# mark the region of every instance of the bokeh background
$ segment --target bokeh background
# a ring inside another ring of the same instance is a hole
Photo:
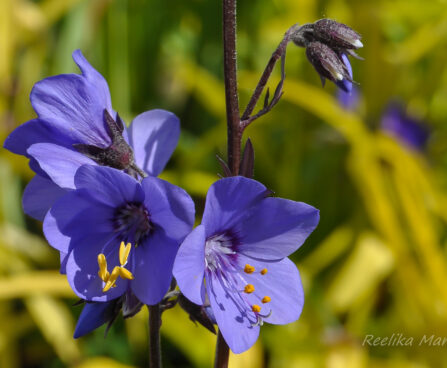
[[[340,107],[333,84],[322,88],[318,76],[305,58],[304,50],[290,44],[287,55],[285,94],[274,111],[255,122],[245,133],[253,142],[256,154],[255,176],[282,197],[308,202],[321,210],[321,224],[293,258],[300,269],[307,297],[301,320],[286,326],[265,326],[256,345],[246,353],[231,357],[230,367],[447,367],[447,347],[418,345],[423,336],[447,337],[447,6],[446,0],[240,0],[238,7],[238,49],[240,100],[243,108],[270,55],[290,25],[329,17],[348,24],[362,34],[365,47],[359,52],[365,61],[353,61],[354,79],[359,82],[359,100],[351,110]],[[140,112],[157,107],[174,111],[182,121],[182,135],[177,149],[162,177],[184,187],[194,197],[200,215],[207,189],[220,171],[215,154],[225,155],[226,140],[221,37],[221,3],[217,0],[0,0],[0,137],[2,142],[15,127],[34,117],[28,95],[34,83],[47,76],[78,71],[70,56],[78,47],[109,82],[114,107],[128,123]],[[24,157],[17,157],[2,149],[0,158],[0,367],[135,367],[147,365],[147,310],[126,321],[119,319],[104,340],[104,327],[77,341],[71,337],[80,308],[71,306],[76,300],[64,277],[58,274],[58,253],[45,244],[40,224],[22,214],[21,195],[32,174]],[[162,330],[164,367],[208,367],[212,363],[215,337],[202,327],[192,324],[178,306],[164,314]],[[428,125],[431,133],[426,148],[414,150],[381,129],[382,116],[390,100],[400,101],[406,114]],[[363,345],[366,335],[391,338],[392,334],[414,338],[413,347]],[[270,86],[275,88],[280,71],[276,70]]]

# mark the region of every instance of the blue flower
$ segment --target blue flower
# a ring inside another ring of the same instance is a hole
[[[14,153],[26,156],[30,159],[30,167],[38,174],[30,183],[24,193],[23,204],[25,213],[41,221],[48,210],[57,198],[64,194],[66,189],[74,189],[74,176],[77,169],[84,164],[111,166],[125,171],[133,175],[143,175],[141,168],[147,175],[157,176],[163,169],[170,157],[178,141],[179,133],[179,120],[174,114],[163,110],[151,110],[138,115],[127,128],[112,107],[109,89],[106,81],[86,60],[79,49],[73,53],[73,58],[83,74],[63,74],[47,78],[35,84],[30,95],[31,103],[38,117],[25,123],[13,131],[5,141],[4,147]]]
[[[382,117],[381,125],[381,129],[385,132],[396,138],[396,139],[409,148],[421,151],[425,148],[430,135],[429,129],[427,125],[407,115],[400,104],[395,103],[391,103],[386,110]]]
[[[75,189],[70,191],[57,200],[46,215],[43,226],[45,235],[50,245],[60,251],[62,256],[62,269],[66,272],[69,283],[76,295],[85,300],[103,302],[115,299],[130,291],[143,303],[151,305],[158,303],[168,290],[172,276],[172,267],[179,245],[191,230],[194,222],[194,204],[189,196],[184,190],[155,177],[145,177],[141,183],[129,175],[116,169],[102,166],[85,165],[78,169],[74,177]]]
[[[335,82],[336,84],[342,92],[340,93],[344,93],[350,96],[352,92],[353,85],[352,80],[353,76],[352,67],[349,60],[348,56],[344,53],[340,54],[340,58],[344,65],[349,77],[349,79],[345,78],[341,80],[339,80]]]
[[[268,197],[269,191],[257,181],[241,177],[231,177],[220,180],[212,185],[207,195],[202,223],[189,234],[182,244],[176,257],[173,272],[182,293],[193,302],[200,305],[210,305],[222,335],[233,352],[241,353],[253,345],[259,334],[260,326],[265,322],[276,324],[285,324],[298,320],[305,300],[299,274],[295,264],[286,257],[299,248],[317,225],[319,220],[319,211],[307,204],[279,198]]]

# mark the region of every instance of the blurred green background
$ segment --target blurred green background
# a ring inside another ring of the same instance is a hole
[[[348,24],[362,34],[365,47],[359,51],[364,61],[353,60],[354,79],[360,83],[361,99],[356,112],[347,112],[338,105],[333,84],[321,89],[319,78],[305,58],[303,50],[289,45],[283,98],[274,111],[255,122],[245,133],[253,142],[256,154],[255,176],[279,196],[306,202],[322,210],[320,226],[293,257],[301,272],[307,298],[301,320],[286,326],[265,326],[256,345],[246,353],[231,357],[230,367],[447,367],[447,346],[418,345],[423,336],[447,337],[447,6],[446,0],[240,0],[238,6],[238,49],[240,100],[243,108],[270,55],[290,25],[329,17]],[[194,197],[200,215],[206,191],[220,170],[214,154],[225,156],[226,139],[221,37],[221,2],[216,0],[0,0],[0,141],[19,125],[34,117],[28,95],[35,81],[54,74],[78,72],[70,56],[78,47],[109,83],[114,107],[128,123],[139,113],[152,108],[165,108],[179,115],[183,127],[179,146],[162,177],[186,188]],[[44,242],[40,224],[22,214],[21,195],[32,174],[25,159],[0,150],[0,367],[135,367],[147,365],[147,310],[127,321],[119,320],[104,340],[104,328],[76,341],[71,338],[80,308],[70,306],[76,300],[64,277],[58,274],[59,255]],[[164,314],[162,330],[164,367],[209,367],[213,359],[214,335],[191,323],[178,307]],[[423,154],[408,150],[378,129],[386,104],[395,97],[404,102],[408,113],[427,122],[433,131],[427,149]],[[363,345],[366,335],[391,338],[392,333],[414,338],[413,347]],[[279,69],[271,80],[271,89],[277,85]]]

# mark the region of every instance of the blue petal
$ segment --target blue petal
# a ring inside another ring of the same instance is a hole
[[[102,253],[105,255],[109,272],[111,272],[115,266],[119,266],[119,247],[120,241],[111,233],[109,237],[105,237],[103,233],[96,234],[90,234],[80,239],[69,254],[66,266],[67,279],[71,287],[77,296],[85,300],[102,302],[112,300],[124,294],[129,286],[129,281],[119,277],[116,282],[116,286],[105,292],[102,291],[105,285],[98,275],[99,267],[97,261],[98,254]],[[125,267],[132,270],[132,264],[129,262]]]
[[[51,143],[68,146],[75,142],[71,140],[52,125],[39,119],[33,119],[17,127],[6,139],[3,147],[16,154],[23,155],[29,158],[27,150],[30,146],[36,143]]]
[[[78,338],[83,336],[91,332],[109,321],[115,308],[115,302],[114,301],[110,302],[100,302],[86,303],[78,319],[73,338]]]
[[[111,141],[104,122],[103,114],[105,108],[113,115],[109,90],[107,84],[101,75],[88,63],[79,50],[73,52],[73,58],[82,71],[83,75],[71,74],[63,74],[47,78],[35,84],[30,95],[31,103],[39,118],[52,125],[73,140],[79,143],[91,144],[102,147],[110,146]]]
[[[205,244],[206,240],[205,235],[205,229],[203,225],[199,225],[188,235],[181,245],[176,257],[173,270],[173,274],[176,279],[180,289],[185,296],[191,301],[196,304],[201,305],[204,303],[202,294],[202,290],[204,285],[205,259]]]
[[[55,184],[51,181],[38,175],[36,175],[29,183],[25,189],[22,201],[24,212],[28,215],[39,221],[43,221],[47,212],[56,201],[66,193],[66,191]]]
[[[160,302],[169,289],[172,278],[172,270],[175,257],[178,249],[179,243],[173,240],[163,230],[159,229],[151,233],[134,251],[134,264],[133,269],[134,275],[134,279],[130,284],[132,291],[141,302],[148,305],[153,305]]]
[[[300,317],[304,303],[304,293],[299,273],[295,264],[287,258],[277,261],[264,262],[243,256],[238,256],[238,262],[241,269],[248,263],[255,268],[255,272],[251,274],[244,274],[245,281],[253,285],[255,290],[251,295],[253,304],[259,304],[262,308],[261,312],[265,315],[271,311],[271,315],[263,320],[272,324],[287,324],[295,321]],[[260,301],[266,296],[270,296],[271,302],[264,304]],[[267,271],[266,275],[261,275],[260,271],[266,267]]]
[[[194,203],[189,195],[181,188],[171,184],[163,180],[153,177],[148,177],[143,180],[141,184],[145,193],[145,198],[144,202],[149,212],[151,220],[155,225],[163,229],[168,237],[176,241],[179,245],[192,229],[194,222],[194,216],[195,212]]]
[[[86,165],[77,170],[74,180],[74,184],[77,189],[86,189],[95,200],[108,206],[117,207],[129,202],[142,202],[144,199],[144,193],[139,182],[129,175],[119,170],[104,166],[98,166]]]
[[[88,191],[82,189],[69,192],[58,200],[54,204],[45,217],[43,225],[43,230],[46,238],[49,244],[56,249],[65,253],[69,253],[72,247],[78,245],[83,246],[82,242],[78,239],[86,236],[99,234],[105,238],[114,231],[112,220],[115,209],[94,200]]]
[[[172,154],[177,144],[180,132],[180,125],[179,120],[173,113],[163,110],[158,109],[145,112],[137,116],[132,122],[129,128],[129,143],[133,149],[136,163],[139,167],[152,176],[158,176],[164,168]]]
[[[252,326],[251,322],[241,313],[233,299],[235,295],[229,295],[222,286],[221,282],[213,273],[206,272],[206,287],[212,309],[220,331],[231,350],[237,354],[241,353],[249,349],[256,341],[259,335],[260,326]]]
[[[336,85],[346,93],[350,94],[352,90],[352,82],[346,79],[341,80],[343,81],[338,81],[337,80]],[[352,80],[353,76],[352,69],[348,56],[345,54],[341,54],[341,59],[345,65]]]
[[[247,214],[246,210],[264,198],[267,192],[266,187],[257,181],[239,176],[221,179],[213,184],[208,191],[202,223],[206,229],[206,236],[207,238],[222,231],[230,229],[243,218]]]
[[[73,150],[51,143],[37,143],[29,147],[27,151],[39,164],[40,167],[60,188],[75,189],[74,180],[74,176],[79,167],[83,165],[97,165],[94,161],[83,155]]]
[[[251,209],[249,216],[235,226],[235,232],[239,235],[241,243],[238,247],[237,251],[248,256],[256,258],[270,260],[281,259],[289,255],[299,248],[316,227],[319,221],[319,211],[313,207],[304,203],[280,198],[265,198],[261,203]]]

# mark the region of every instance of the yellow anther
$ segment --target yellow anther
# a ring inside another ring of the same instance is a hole
[[[248,294],[249,294],[255,291],[255,289],[253,285],[251,284],[247,284],[244,288],[244,292]]]
[[[102,292],[107,292],[111,288],[116,286],[116,282],[119,277],[129,280],[133,280],[134,278],[133,274],[128,270],[124,266],[126,265],[131,248],[131,244],[128,242],[126,246],[123,241],[121,242],[119,252],[119,256],[120,266],[115,266],[111,274],[107,271],[107,263],[105,255],[101,253],[98,256],[98,262],[99,268],[98,275],[105,284]]]
[[[120,267],[116,266],[113,270],[108,279],[103,289],[103,292],[107,292],[111,287],[115,287],[116,285],[116,281],[118,278],[120,274]]]
[[[265,268],[260,271],[261,275],[263,275],[267,274],[268,270]]]
[[[248,274],[250,274],[254,272],[255,270],[256,269],[252,266],[248,264],[246,264],[244,268],[244,272]]]
[[[253,306],[252,304],[252,311],[256,313],[259,313],[261,311],[261,307],[258,305],[254,304]]]
[[[269,303],[271,300],[272,299],[268,296],[266,296],[262,299],[262,303],[266,304],[264,303]]]
[[[135,279],[134,278],[133,274],[128,270],[123,267],[120,267],[119,269],[121,278],[131,280]]]
[[[127,262],[128,257],[131,249],[131,243],[127,243],[127,245],[122,241],[120,244],[119,255],[119,259],[121,266],[124,266]]]
[[[107,262],[104,254],[100,253],[97,258],[98,260],[99,269],[98,276],[106,283],[109,277],[109,273],[107,269]]]

